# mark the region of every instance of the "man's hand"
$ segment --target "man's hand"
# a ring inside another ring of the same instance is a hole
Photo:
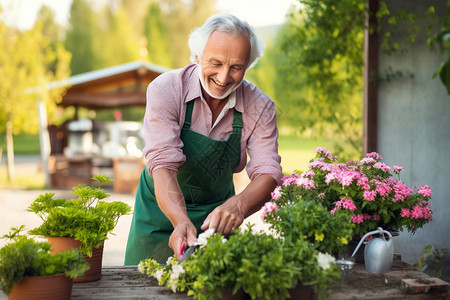
[[[232,230],[233,230],[240,226],[244,220],[245,216],[241,204],[241,200],[238,196],[234,196],[226,201],[221,205],[215,208],[207,217],[201,227],[202,230],[213,229],[215,230],[215,232],[221,233],[226,236],[230,234]]]
[[[202,230],[213,229],[217,232],[227,235],[242,224],[245,218],[259,210],[271,197],[271,193],[276,186],[276,181],[271,176],[263,174],[252,180],[243,191],[239,194],[230,198],[221,205],[215,208],[207,217],[201,227]]]
[[[177,225],[173,231],[169,239],[169,246],[174,252],[177,258],[180,260],[184,252],[187,248],[192,245],[197,241],[197,231],[194,225],[189,221],[185,222],[182,222]]]

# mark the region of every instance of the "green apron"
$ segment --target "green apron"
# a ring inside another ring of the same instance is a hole
[[[227,141],[219,141],[190,130],[191,119],[195,100],[187,103],[186,117],[180,137],[184,145],[183,152],[186,157],[186,162],[178,169],[178,182],[185,199],[188,216],[195,226],[199,234],[201,231],[200,227],[210,212],[235,194],[233,179],[233,174],[240,161],[241,134],[242,122],[241,113],[234,109],[233,131]],[[125,259],[125,265],[136,265],[143,259],[152,258],[161,263],[165,263],[168,257],[174,255],[172,249],[168,246],[169,238],[173,230],[173,226],[158,206],[155,195],[153,179],[149,176],[148,171],[144,167],[140,180],[136,195],[134,212],[127,245]]]

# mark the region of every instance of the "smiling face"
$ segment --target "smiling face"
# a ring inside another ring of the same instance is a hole
[[[244,77],[246,69],[248,65],[250,52],[250,43],[248,37],[244,35],[239,36],[216,30],[211,35],[206,45],[201,58],[197,58],[197,63],[199,66],[199,74],[205,98],[224,99],[233,91],[239,87]]]

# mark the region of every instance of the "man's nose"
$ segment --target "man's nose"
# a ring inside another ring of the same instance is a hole
[[[228,81],[230,70],[228,67],[225,66],[221,68],[218,74],[217,78],[222,84],[226,84]]]

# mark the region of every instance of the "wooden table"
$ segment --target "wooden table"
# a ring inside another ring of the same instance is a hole
[[[372,274],[367,272],[363,264],[356,264],[354,268],[350,282],[346,284],[340,284],[334,287],[329,299],[335,300],[362,299],[378,299],[382,300],[393,299],[419,300],[450,299],[449,284],[439,279],[432,280],[429,276],[421,272],[399,259],[395,259],[391,272],[380,274]],[[88,300],[103,299],[193,299],[183,294],[173,293],[164,286],[158,286],[156,280],[138,273],[136,266],[128,266],[124,267],[104,267],[102,271],[102,278],[98,281],[86,283],[77,283],[73,285],[72,299],[84,299]]]
[[[346,284],[339,284],[333,288],[329,300],[368,300],[372,299],[385,300],[423,300],[450,299],[449,283],[438,279],[433,279],[397,258],[394,263],[391,271],[383,274],[372,274],[367,272],[363,264],[356,264],[353,271],[350,282]],[[139,273],[136,266],[122,266],[118,267],[103,267],[102,272],[102,278],[98,281],[83,283],[73,283],[72,299],[93,300],[105,299],[112,300],[137,299],[152,299],[156,300],[173,299],[193,299],[182,293],[174,293],[163,286],[158,286],[156,280]],[[0,300],[7,300],[7,296],[0,292]],[[409,290],[408,294],[405,289]]]

